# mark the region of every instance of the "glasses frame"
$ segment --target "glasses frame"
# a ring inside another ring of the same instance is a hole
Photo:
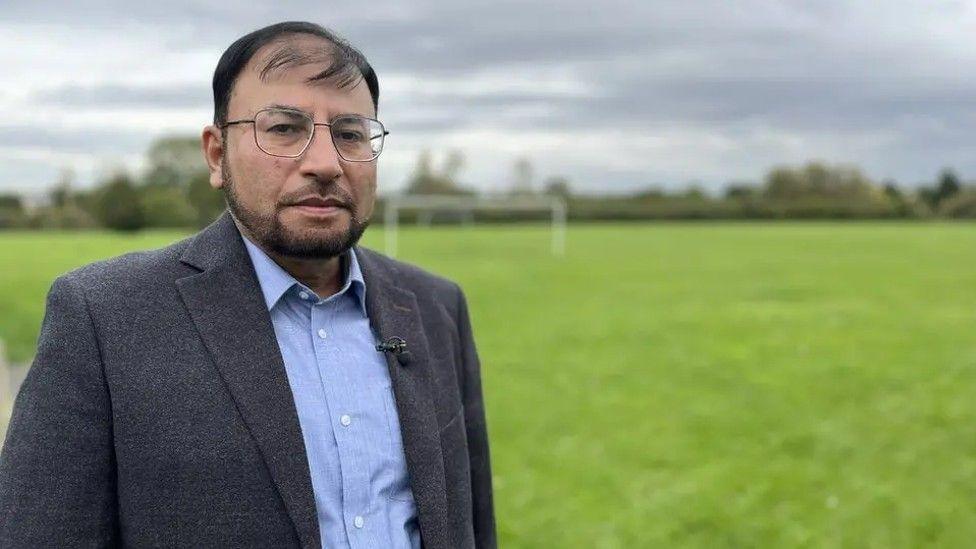
[[[269,107],[257,111],[252,119],[241,119],[226,122],[219,126],[222,130],[229,126],[248,123],[254,125],[257,117],[263,112],[274,111],[282,111],[302,116],[312,124],[312,131],[307,142],[299,153],[292,155],[275,154],[266,150],[259,144],[256,127],[253,132],[255,145],[263,152],[271,156],[286,158],[300,158],[308,149],[315,137],[315,127],[322,126],[329,127],[330,141],[341,159],[350,162],[371,162],[377,159],[382,152],[385,143],[381,143],[380,150],[368,159],[349,159],[342,154],[331,133],[331,126],[340,118],[356,117],[377,123],[382,131],[378,136],[370,138],[371,141],[378,138],[383,138],[390,133],[380,121],[369,117],[355,114],[344,114],[336,116],[328,122],[315,122],[313,117],[308,113],[301,110],[276,107]]]

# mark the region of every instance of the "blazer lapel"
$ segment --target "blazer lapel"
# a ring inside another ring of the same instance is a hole
[[[320,547],[320,540],[316,509],[305,447],[294,401],[270,318],[250,259],[233,219],[226,211],[217,221],[197,235],[181,257],[181,261],[203,271],[176,281],[177,286],[188,311],[261,452],[298,534],[303,547]]]
[[[395,273],[386,268],[374,252],[357,247],[356,251],[366,286],[366,304],[370,322],[378,339],[383,340],[396,336],[406,341],[409,358],[402,362],[388,352],[386,356],[399,417],[407,467],[419,517],[419,522],[424,546],[434,548],[450,546],[445,477],[439,430],[434,407],[428,347],[415,294],[393,284]]]

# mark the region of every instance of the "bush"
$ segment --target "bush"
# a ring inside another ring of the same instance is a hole
[[[196,223],[196,211],[189,202],[185,193],[181,188],[168,185],[153,185],[142,188],[140,194],[140,199],[146,227],[168,228],[191,227]]]
[[[187,192],[188,200],[195,213],[193,224],[198,227],[205,227],[213,221],[225,210],[226,206],[223,192],[210,186],[209,181],[209,172],[200,172],[189,179]]]
[[[140,198],[140,192],[127,174],[121,173],[112,177],[99,191],[96,203],[98,221],[105,227],[113,230],[130,231],[139,230],[145,226],[145,219]]]
[[[959,218],[976,219],[976,189],[970,189],[958,193],[942,202],[939,209],[940,215],[951,218]]]
[[[73,202],[68,202],[60,206],[51,206],[40,208],[34,212],[27,221],[29,227],[33,228],[56,229],[88,229],[98,227],[99,223],[91,214]]]

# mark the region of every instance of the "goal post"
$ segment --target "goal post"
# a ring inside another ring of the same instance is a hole
[[[567,208],[566,202],[562,197],[533,195],[518,196],[427,195],[407,195],[399,194],[385,197],[384,219],[385,247],[386,254],[391,257],[396,257],[398,245],[399,215],[401,209],[417,210],[421,212],[444,211],[459,211],[470,220],[475,210],[524,211],[550,211],[551,231],[550,251],[555,256],[565,256],[566,242]]]

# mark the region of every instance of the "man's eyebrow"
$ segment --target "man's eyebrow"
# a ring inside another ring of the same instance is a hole
[[[283,104],[277,103],[273,103],[264,106],[263,109],[272,109],[270,108],[302,112],[310,115],[305,109],[292,105]]]

